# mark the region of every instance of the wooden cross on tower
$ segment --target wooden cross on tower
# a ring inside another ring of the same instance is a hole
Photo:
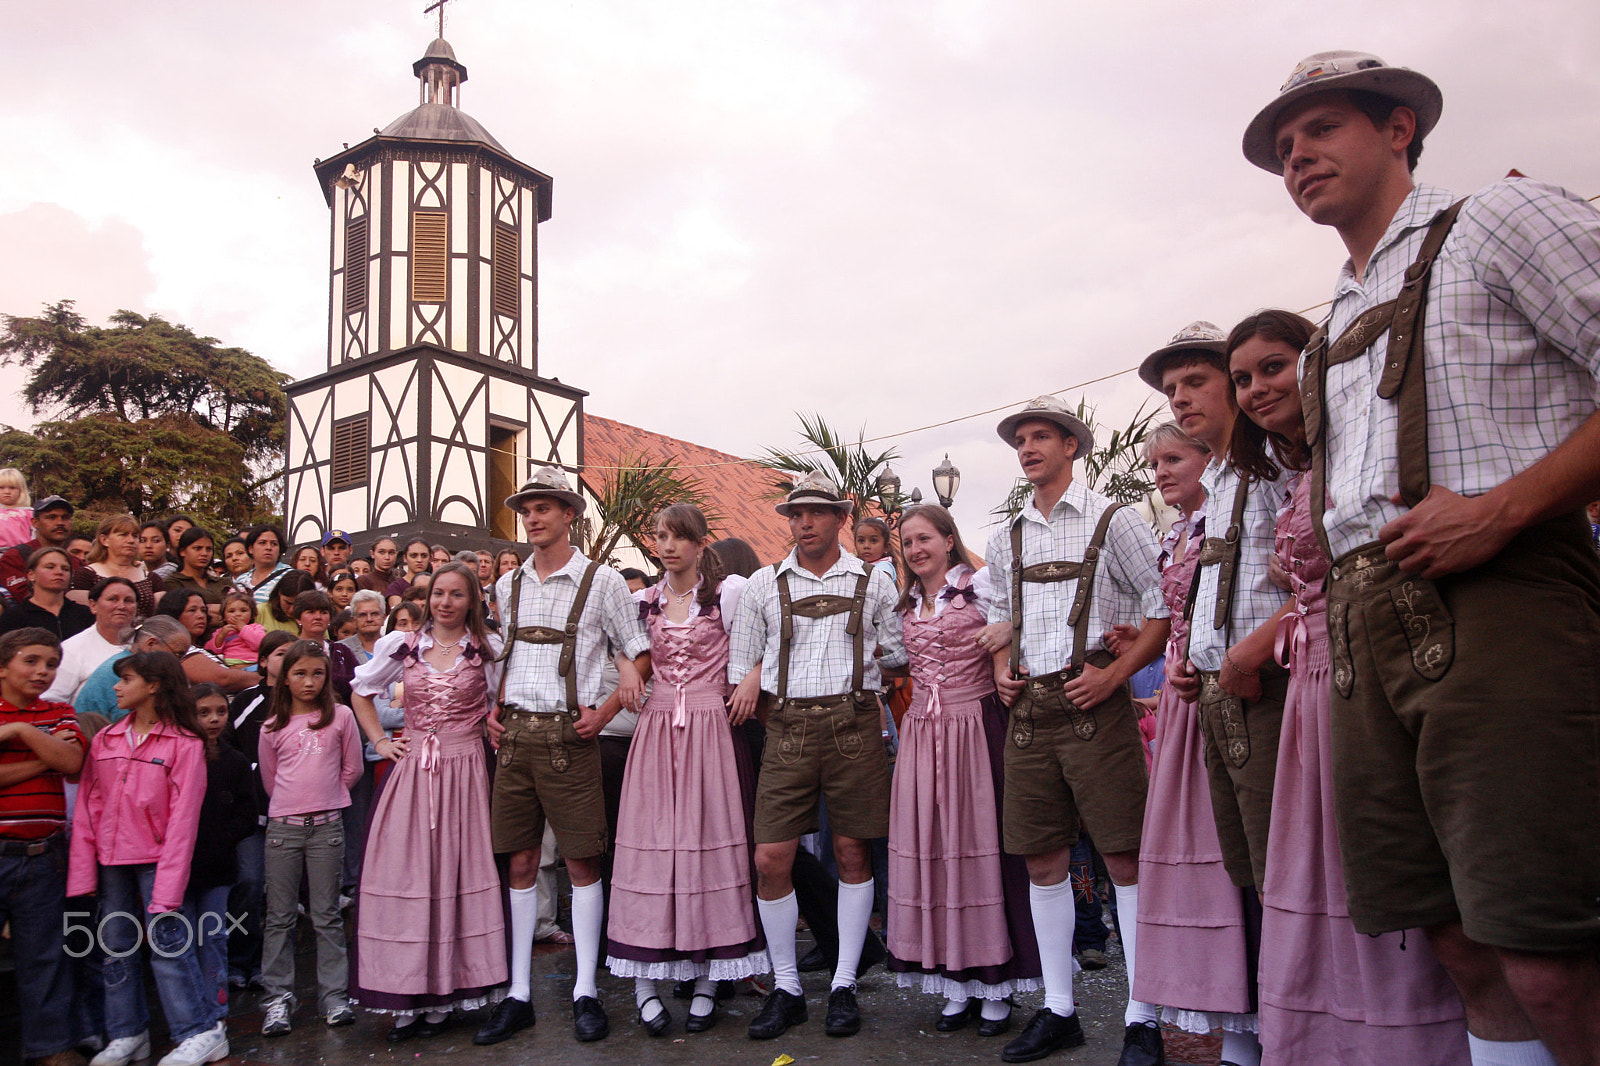
[[[445,10],[445,5],[450,0],[435,0],[435,2],[427,6],[424,10],[425,15],[437,10],[438,14],[439,27],[437,36],[442,39],[443,37]]]

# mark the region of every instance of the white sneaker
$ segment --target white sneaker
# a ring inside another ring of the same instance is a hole
[[[134,1036],[118,1038],[111,1041],[91,1061],[90,1066],[126,1066],[134,1062],[148,1059],[151,1055],[149,1035],[145,1032]]]
[[[356,1020],[356,1014],[351,1004],[345,1003],[334,1007],[325,1014],[325,1023],[330,1027],[340,1027],[353,1024]]]
[[[261,1030],[262,1036],[275,1036],[289,1033],[292,1028],[290,1017],[293,1006],[293,997],[289,995],[281,995],[265,1002],[265,1014]]]
[[[215,1027],[197,1034],[186,1039],[160,1060],[157,1066],[201,1066],[227,1058],[230,1051],[224,1022],[219,1022]]]

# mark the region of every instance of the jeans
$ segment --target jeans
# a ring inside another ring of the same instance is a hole
[[[75,1043],[70,1017],[72,1002],[71,960],[63,954],[63,931],[67,858],[66,837],[61,835],[42,856],[0,856],[0,924],[10,921],[24,1059],[40,1058],[70,1049]]]
[[[139,951],[141,939],[148,945],[150,963],[163,1011],[173,1040],[178,1042],[211,1029],[224,1017],[225,1009],[206,991],[195,949],[196,931],[193,914],[183,910],[152,916],[147,912],[156,868],[155,863],[99,867],[100,918],[97,932],[107,954],[104,964],[107,1035],[111,1040],[145,1033],[150,1026]]]
[[[265,863],[267,908],[264,930],[262,981],[267,997],[278,997],[293,993],[295,964],[294,944],[300,886],[303,874],[309,886],[308,913],[316,933],[319,1010],[324,1014],[347,1003],[348,967],[345,935],[338,907],[344,851],[344,827],[337,815],[331,821],[311,826],[285,820],[271,820],[267,826]]]
[[[228,903],[232,885],[221,885],[201,890],[190,888],[185,897],[185,910],[194,916],[197,960],[209,997],[227,1013],[228,1001]]]
[[[1104,951],[1108,938],[1108,931],[1104,921],[1102,907],[1103,901],[1096,890],[1096,873],[1092,843],[1086,835],[1081,835],[1072,849],[1069,861],[1076,913],[1073,952],[1078,953],[1085,949]]]
[[[230,932],[228,953],[230,973],[246,982],[260,974],[262,954],[262,932],[265,910],[264,902],[265,876],[264,860],[265,830],[259,829],[237,845],[238,877],[229,897],[229,910],[240,918],[241,926]]]
[[[369,761],[364,764],[362,777],[349,789],[350,805],[343,809],[342,816],[346,844],[342,875],[342,887],[346,895],[355,896],[359,885],[371,806],[374,800],[377,762]]]

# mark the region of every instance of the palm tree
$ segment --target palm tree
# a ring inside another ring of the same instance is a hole
[[[750,461],[786,476],[776,481],[772,498],[781,498],[793,489],[796,475],[819,472],[837,485],[842,494],[854,502],[857,517],[870,513],[869,507],[875,506],[879,512],[885,512],[898,501],[886,498],[876,481],[886,466],[900,455],[892,448],[876,454],[868,452],[864,446],[865,430],[860,428],[856,442],[849,442],[819,414],[796,413],[801,425],[800,435],[809,447],[788,451],[769,448],[765,455]]]
[[[699,477],[681,471],[672,460],[657,460],[642,454],[625,453],[619,458],[617,468],[610,470],[598,486],[593,486],[597,504],[597,516],[582,520],[585,555],[592,559],[608,560],[624,536],[648,553],[652,546],[655,515],[671,503],[689,503],[700,508],[713,525],[721,518],[713,512],[705,484]]]
[[[1142,445],[1154,420],[1161,412],[1160,407],[1146,412],[1148,401],[1142,404],[1124,428],[1112,430],[1107,438],[1095,421],[1094,408],[1081,398],[1075,414],[1089,427],[1098,444],[1085,459],[1080,470],[1088,486],[1119,502],[1133,504],[1145,499],[1154,488],[1143,462]],[[1033,492],[1033,487],[1025,478],[1018,478],[1004,502],[989,512],[997,518],[1008,519],[1020,512]]]

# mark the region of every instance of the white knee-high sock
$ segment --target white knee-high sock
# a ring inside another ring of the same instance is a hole
[[[1473,1066],[1558,1066],[1557,1060],[1540,1040],[1506,1042],[1482,1040],[1468,1033],[1468,1038],[1470,1058]]]
[[[1136,973],[1138,906],[1138,884],[1125,886],[1113,884],[1118,908],[1118,923],[1121,934],[1126,965],[1129,995],[1125,1012],[1125,1026],[1139,1023],[1158,1024],[1158,1017],[1155,1005],[1135,1000],[1132,992]]]
[[[1030,906],[1041,958],[1042,975],[1045,986],[1044,1006],[1054,1014],[1064,1017],[1073,1014],[1075,1010],[1072,982],[1073,964],[1071,949],[1076,918],[1070,878],[1051,886],[1030,885]]]
[[[796,949],[796,934],[799,911],[796,895],[792,892],[776,900],[758,899],[758,912],[773,968],[774,987],[796,996],[801,995],[802,991],[798,975]]]
[[[1261,1049],[1258,1037],[1255,1033],[1226,1031],[1222,1035],[1221,1062],[1235,1066],[1260,1066],[1261,1058]]]
[[[1012,1007],[1003,999],[986,999],[981,1000],[981,1016],[984,1020],[997,1021],[1007,1016]]]
[[[509,893],[512,925],[509,996],[524,1002],[531,1002],[531,957],[537,918],[537,890],[535,886],[525,889],[511,889]]]
[[[653,979],[638,977],[635,981],[635,994],[636,1002],[642,1021],[649,1022],[665,1010],[664,1006],[657,995],[656,983]]]
[[[715,1008],[716,998],[716,983],[708,975],[696,979],[691,1000],[690,1013],[695,1016],[702,1017],[710,1014]],[[704,1009],[700,1009],[702,1003],[707,1004]]]
[[[838,891],[837,918],[839,933],[838,961],[831,985],[833,989],[853,987],[856,983],[860,959],[869,927],[874,899],[875,884],[873,878],[859,884],[840,882]]]
[[[571,909],[576,960],[576,973],[573,995],[574,1001],[584,996],[597,997],[596,975],[604,907],[602,882],[597,880],[588,886],[573,886],[571,898]]]
[[[942,1010],[942,1014],[946,1016],[954,1016],[962,1013],[969,1007],[970,997],[947,997],[947,1001]]]

